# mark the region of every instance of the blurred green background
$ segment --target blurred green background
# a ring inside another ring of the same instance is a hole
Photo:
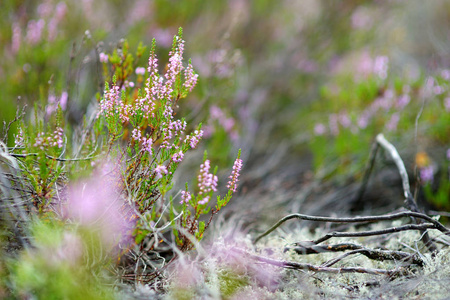
[[[256,170],[267,163],[277,152],[280,156],[278,170],[293,168],[300,160],[305,168],[314,170],[323,178],[341,173],[360,174],[375,134],[382,132],[403,151],[410,158],[408,168],[414,168],[414,154],[423,152],[440,166],[446,162],[445,153],[450,143],[450,126],[447,70],[450,66],[450,1],[326,1],[312,0],[254,1],[236,0],[222,1],[200,0],[181,1],[159,0],[119,1],[115,0],[47,1],[3,0],[0,5],[0,120],[7,122],[13,120],[17,107],[27,104],[29,109],[36,103],[45,109],[52,100],[68,95],[66,116],[71,124],[81,123],[84,114],[94,108],[104,83],[99,56],[100,52],[111,53],[127,40],[131,49],[136,49],[139,42],[150,45],[152,38],[156,38],[162,69],[173,38],[179,27],[183,27],[186,51],[200,77],[199,84],[180,108],[188,114],[188,119],[203,123],[207,138],[205,144],[211,156],[218,164],[229,165],[238,148],[242,148],[247,170]],[[366,125],[360,119],[376,101],[381,108],[372,113]],[[15,129],[12,125],[8,143],[12,147]],[[147,56],[143,56],[138,64],[145,68]],[[401,96],[409,100],[399,105]],[[420,111],[420,121],[416,129],[416,120]],[[426,88],[433,90],[426,95]],[[394,102],[383,105],[385,100]]]

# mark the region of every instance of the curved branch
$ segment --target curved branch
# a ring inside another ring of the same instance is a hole
[[[259,236],[255,239],[254,243],[256,243],[262,238],[269,234],[285,222],[291,219],[295,219],[295,218],[304,220],[322,222],[345,223],[356,223],[375,222],[382,221],[393,220],[405,217],[413,217],[425,220],[433,224],[435,229],[439,230],[445,234],[450,235],[450,230],[443,225],[441,223],[426,215],[421,213],[408,211],[404,211],[399,213],[376,216],[355,217],[347,218],[339,218],[316,216],[312,216],[301,214],[292,214],[285,217],[281,219],[274,225],[268,230]]]

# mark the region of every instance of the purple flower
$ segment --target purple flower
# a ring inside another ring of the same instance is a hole
[[[400,117],[398,113],[394,113],[391,117],[389,121],[386,126],[386,128],[390,131],[395,131],[397,128],[398,123],[400,119]]]
[[[102,52],[99,55],[99,59],[101,63],[107,63],[109,58],[108,55]]]
[[[27,29],[26,39],[27,41],[30,45],[34,45],[41,41],[42,37],[42,33],[45,26],[45,21],[42,19],[40,19],[37,21],[32,20],[28,22]]]
[[[439,85],[437,85],[433,87],[433,92],[435,95],[439,95],[443,93],[444,91],[444,89]]]
[[[448,80],[450,79],[450,70],[446,69],[445,69],[441,71],[441,75],[443,79]]]
[[[387,56],[377,56],[375,59],[373,67],[373,72],[381,78],[379,79],[386,79],[387,77],[388,66],[389,60]]]
[[[140,141],[141,137],[141,132],[140,130],[135,128],[134,130],[133,128],[132,135],[132,139],[136,141]]]
[[[195,148],[202,137],[203,135],[203,130],[195,130],[193,134],[187,136],[185,140],[185,142],[187,142],[189,143],[191,148]]]
[[[152,137],[143,137],[141,138],[142,144],[142,149],[147,152],[148,152],[151,157],[152,154],[152,146],[153,142],[151,138]]]
[[[419,173],[421,182],[425,184],[425,183],[432,182],[434,178],[434,167],[431,165],[425,167],[420,169]]]
[[[366,111],[364,112],[363,112],[361,116],[358,118],[357,123],[358,127],[362,129],[364,129],[368,126],[370,118],[370,113]]]
[[[62,110],[66,110],[68,98],[68,93],[65,91],[64,91],[59,99],[54,95],[52,94],[49,95],[48,100],[48,104],[46,108],[46,112],[47,116],[49,116],[54,112],[57,110],[59,104]]]
[[[450,148],[449,148],[446,153],[447,159],[450,160]]]
[[[320,123],[319,123],[315,125],[314,129],[314,133],[316,136],[320,136],[325,134],[326,132],[326,128],[324,124]]]
[[[14,54],[18,52],[20,48],[22,31],[19,24],[17,23],[13,23],[12,28],[12,36],[11,49],[13,53]]]
[[[187,191],[181,191],[181,200],[180,204],[184,204],[182,203],[188,204],[192,197],[192,195]]]
[[[396,107],[401,110],[408,104],[409,104],[410,100],[410,96],[407,94],[402,94],[397,100]]]
[[[162,178],[163,175],[161,174],[168,174],[167,168],[163,165],[161,165],[157,166],[154,170],[155,174],[156,174],[155,179],[157,180],[161,178]]]
[[[203,199],[198,202],[200,204],[206,204],[210,199],[210,195],[213,191],[217,191],[218,178],[215,174],[209,173],[210,167],[210,161],[206,159],[204,163],[200,165],[200,172],[198,176],[198,185],[199,191],[198,196],[200,196],[204,195]]]
[[[69,197],[67,202],[64,207],[64,213],[65,217],[99,233],[101,238],[104,243],[110,246],[114,246],[121,239],[128,235],[132,226],[123,209],[125,203],[118,192],[117,187],[119,183],[117,179],[110,176],[101,175],[104,173],[111,174],[112,165],[104,165],[89,181],[82,181],[69,187]]]
[[[239,157],[235,161],[233,166],[231,175],[229,177],[230,179],[227,185],[227,187],[230,191],[235,192],[236,192],[237,186],[237,182],[239,181],[240,171],[241,171],[243,162],[242,161]]]
[[[184,86],[190,91],[192,91],[196,84],[198,80],[198,74],[195,74],[193,68],[191,64],[189,62],[189,64],[185,70],[184,74],[185,76],[185,81]]]
[[[68,94],[65,90],[61,95],[61,97],[59,103],[61,107],[62,110],[66,110],[67,106],[68,96]]]
[[[24,140],[23,129],[20,127],[18,131],[18,134],[13,136],[15,137],[15,147],[23,147],[24,145]]]
[[[144,67],[137,67],[135,71],[136,74],[139,75],[145,75],[145,71],[146,71]]]
[[[344,128],[346,128],[350,127],[351,123],[351,121],[347,113],[344,112],[339,114],[339,121]]]
[[[180,151],[175,153],[172,157],[172,160],[177,163],[181,162],[184,156],[184,154],[181,149]]]

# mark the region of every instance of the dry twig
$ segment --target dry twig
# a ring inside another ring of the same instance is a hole
[[[419,256],[415,254],[411,254],[403,251],[397,251],[377,249],[371,249],[360,245],[349,243],[344,243],[332,245],[317,245],[311,242],[302,242],[296,244],[296,247],[286,247],[284,251],[292,250],[301,255],[316,254],[327,252],[339,252],[351,250],[345,254],[351,253],[349,254],[359,253],[371,259],[381,261],[389,260],[404,261],[409,261],[413,264],[423,266],[424,264],[423,260]]]
[[[337,273],[335,274],[346,273],[362,273],[378,275],[384,275],[391,276],[400,273],[405,269],[401,267],[396,269],[389,270],[368,268],[358,267],[350,267],[334,268],[323,266],[317,266],[312,264],[292,262],[290,261],[277,260],[262,256],[251,254],[244,250],[236,248],[230,250],[240,254],[250,259],[268,264],[275,266],[289,269],[300,270],[304,270],[316,272]]]

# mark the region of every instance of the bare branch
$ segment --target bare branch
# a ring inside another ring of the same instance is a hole
[[[266,257],[251,254],[244,250],[235,248],[233,248],[230,250],[243,255],[247,258],[257,261],[283,268],[298,270],[306,270],[316,272],[323,272],[340,274],[341,273],[363,273],[377,275],[384,275],[391,276],[402,272],[405,269],[401,267],[393,270],[377,269],[357,267],[351,267],[335,268],[318,266],[306,263],[300,263],[288,261],[278,260],[273,259]]]
[[[416,265],[423,266],[424,264],[423,260],[417,255],[401,251],[397,251],[376,249],[372,249],[364,247],[360,245],[349,243],[344,243],[332,245],[317,245],[310,242],[303,242],[299,243],[298,242],[296,247],[286,247],[284,251],[292,250],[301,255],[316,254],[326,252],[338,252],[350,250],[352,251],[347,253],[353,253],[351,252],[358,253],[364,255],[370,259],[381,261],[389,260],[404,261],[411,261],[411,263]]]
[[[393,220],[405,217],[413,217],[425,220],[433,224],[435,229],[437,229],[442,232],[449,235],[450,231],[443,225],[441,223],[426,215],[421,213],[408,211],[404,211],[399,213],[376,216],[355,217],[347,218],[338,218],[315,216],[311,216],[300,214],[292,214],[285,217],[281,219],[274,225],[268,230],[259,236],[255,239],[254,243],[256,243],[262,238],[268,235],[282,224],[288,220],[296,218],[299,219],[311,221],[325,222],[342,223],[365,223],[382,221]]]
[[[313,241],[316,245],[323,242],[334,237],[357,237],[370,236],[379,235],[398,232],[404,231],[415,230],[423,230],[435,228],[434,224],[425,223],[423,224],[412,224],[404,225],[397,227],[393,227],[385,229],[379,230],[368,231],[352,232],[333,232],[329,233],[318,239]]]

